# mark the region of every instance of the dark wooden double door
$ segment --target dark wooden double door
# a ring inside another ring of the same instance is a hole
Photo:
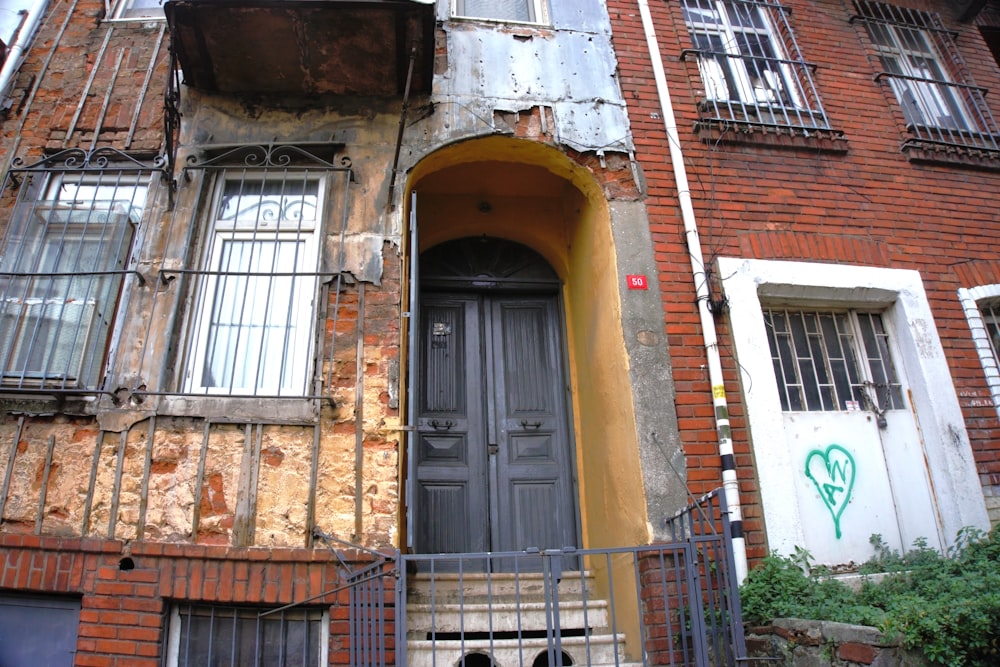
[[[421,295],[419,381],[416,459],[416,550],[421,553],[458,553],[558,548],[577,545],[577,518],[558,299],[555,294],[519,295],[484,292],[430,293]]]

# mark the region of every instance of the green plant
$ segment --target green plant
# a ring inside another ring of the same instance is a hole
[[[876,626],[890,635],[899,635],[905,647],[921,651],[930,662],[957,667],[976,667],[1000,664],[1000,531],[1000,526],[987,534],[970,527],[960,531],[952,548],[944,555],[928,547],[925,540],[916,540],[912,549],[903,554],[890,548],[878,534],[870,538],[876,554],[860,569],[865,574],[884,573],[883,577],[869,578],[857,593],[813,567],[811,554],[799,548],[790,558],[771,554],[751,572],[741,589],[741,600],[746,624],[762,624],[779,617],[796,617]]]

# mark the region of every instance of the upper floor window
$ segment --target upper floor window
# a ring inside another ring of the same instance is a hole
[[[1000,148],[997,142],[997,127],[986,105],[983,91],[974,84],[965,71],[952,34],[946,30],[937,14],[909,9],[867,0],[857,0],[856,6],[883,71],[875,76],[878,80],[887,82],[899,104],[909,131],[920,141],[965,146],[995,150]]]
[[[10,175],[19,188],[0,259],[0,370],[3,386],[50,390],[94,390],[101,384],[113,326],[138,227],[145,209],[150,172],[129,167],[76,168],[88,159],[66,161],[72,168],[49,168],[57,165],[55,158],[22,170],[14,167]]]
[[[452,0],[453,4],[452,16],[531,23],[543,23],[547,21],[547,8],[545,0]]]
[[[706,97],[701,109],[709,114],[711,120],[734,121],[752,124],[789,126],[805,129],[829,128],[829,124],[821,107],[809,67],[798,52],[784,8],[773,3],[741,0],[684,0],[683,11],[694,49],[684,53],[695,53]]]
[[[193,323],[194,341],[188,373],[189,392],[204,393],[304,396],[312,363],[320,224],[325,180],[306,171],[225,169],[218,174],[216,191],[201,270],[201,283]]]
[[[127,19],[145,18],[149,19],[156,18],[164,18],[163,4],[164,0],[119,0],[116,12],[116,18]]]
[[[880,314],[853,311],[837,312],[767,309],[764,314],[772,360],[782,408],[786,411],[825,411],[901,409],[905,407],[899,380],[891,358],[889,335]]]

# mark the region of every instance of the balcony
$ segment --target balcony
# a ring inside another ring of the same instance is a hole
[[[434,31],[434,5],[411,0],[168,0],[163,7],[171,34],[172,48],[187,86],[204,91],[227,94],[272,95],[307,98],[325,95],[391,97],[404,95],[411,57],[414,61],[410,90],[411,94],[431,91]]]

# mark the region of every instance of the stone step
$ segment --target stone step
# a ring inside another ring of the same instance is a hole
[[[463,656],[474,654],[492,657],[492,664],[498,667],[532,666],[539,655],[546,654],[548,645],[546,638],[538,638],[486,639],[446,640],[407,640],[407,667],[452,667],[459,664]],[[561,651],[568,655],[573,665],[608,666],[616,664],[620,667],[633,664],[624,659],[624,635],[603,634],[586,637],[562,637],[561,642]]]
[[[545,576],[541,573],[437,573],[431,575],[424,572],[407,576],[407,602],[418,604],[481,603],[490,602],[541,601],[545,599]],[[585,589],[588,597],[593,597],[593,578],[590,572],[568,571],[558,580],[558,598],[581,599]]]
[[[523,602],[519,604],[508,602],[501,603],[443,604],[407,604],[407,625],[408,635],[414,637],[436,631],[440,633],[473,632],[489,632],[544,631],[552,621],[547,619],[546,605],[543,601]],[[558,627],[564,630],[587,630],[607,628],[609,624],[608,603],[600,599],[583,601],[578,597],[574,599],[563,599],[558,606]]]

